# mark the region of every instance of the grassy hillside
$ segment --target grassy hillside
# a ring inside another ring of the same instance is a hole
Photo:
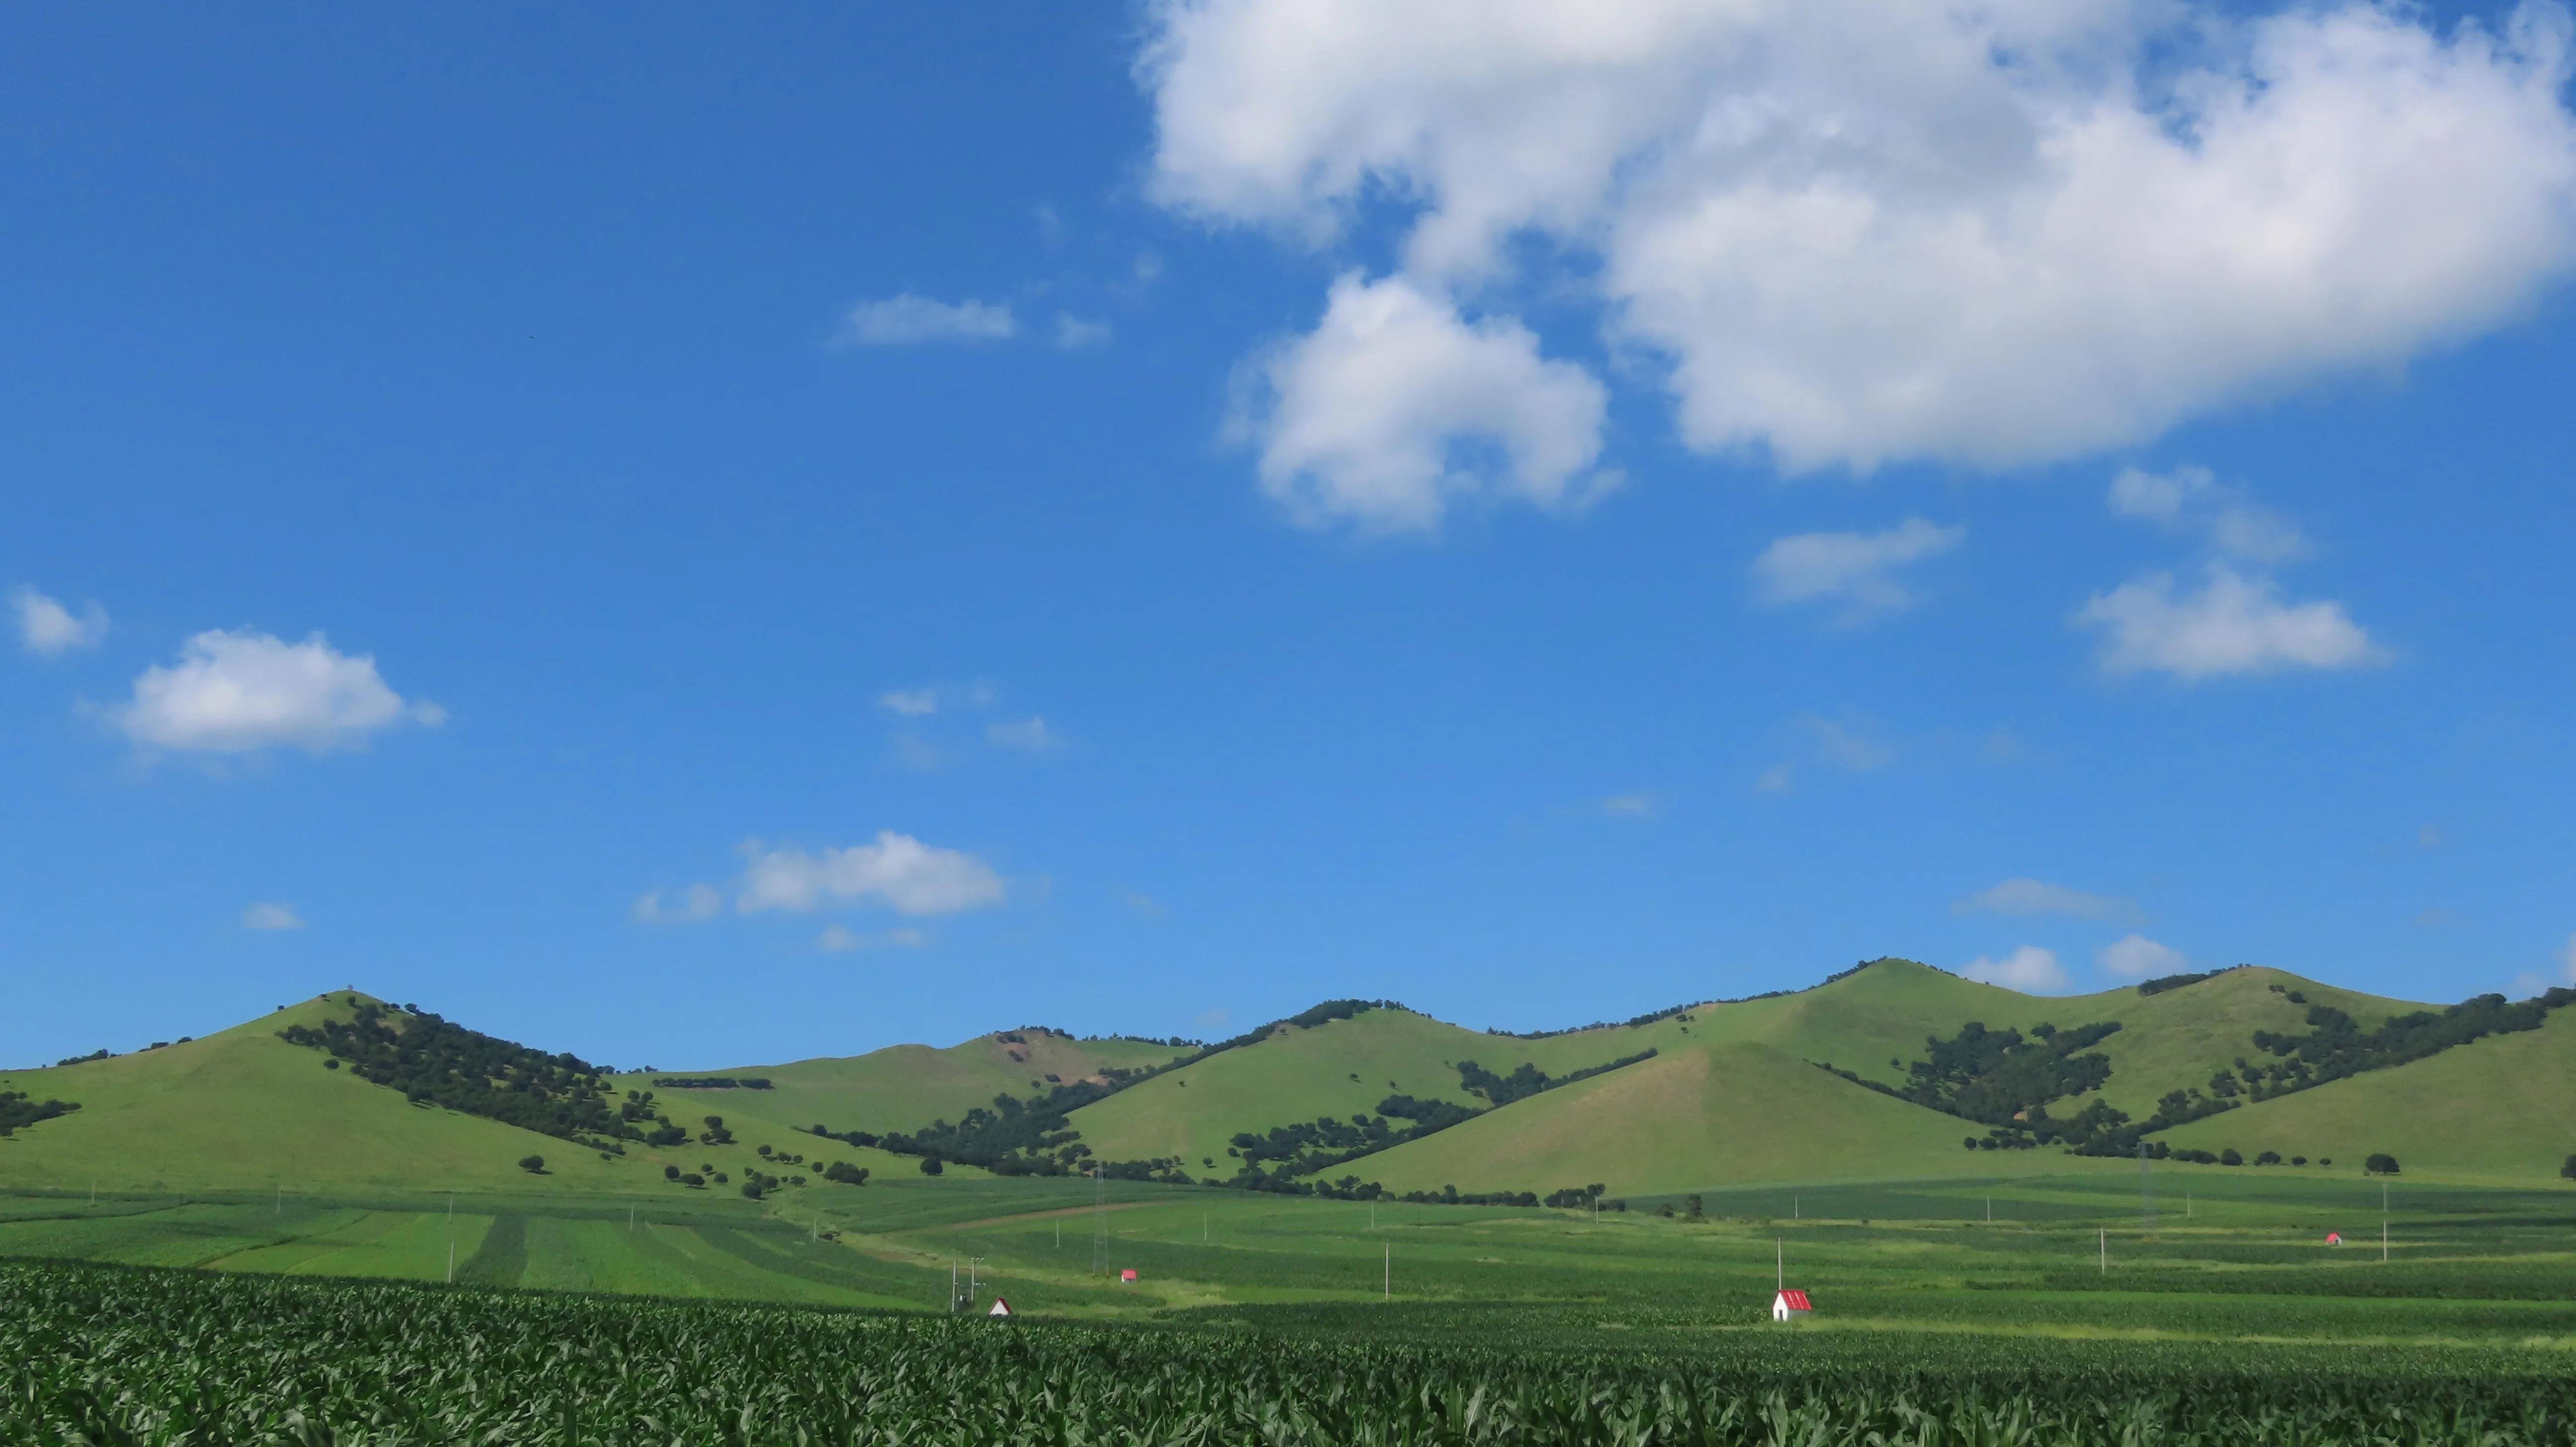
[[[737,1132],[737,1144],[652,1150],[628,1142],[626,1154],[609,1159],[574,1142],[449,1110],[410,1104],[400,1092],[324,1067],[325,1054],[276,1038],[289,1025],[317,1026],[354,1015],[348,992],[334,992],[201,1039],[104,1060],[44,1069],[0,1072],[0,1089],[77,1102],[80,1110],[0,1138],[0,1187],[161,1191],[234,1191],[283,1187],[288,1193],[371,1191],[637,1192],[677,1198],[688,1191],[663,1179],[665,1164],[690,1172],[711,1165],[738,1183],[762,1143],[850,1162],[881,1174],[916,1169],[911,1160],[834,1144],[817,1153],[785,1132]],[[545,1159],[546,1173],[532,1176],[516,1163],[532,1153]]]
[[[599,1190],[633,1186],[660,1168],[634,1156],[610,1162],[568,1141],[445,1110],[413,1106],[400,1093],[324,1067],[324,1054],[275,1038],[289,1024],[315,1025],[351,1016],[345,991],[296,1005],[208,1037],[155,1050],[69,1066],[0,1073],[0,1089],[78,1102],[81,1110],[0,1139],[0,1185],[115,1189],[182,1190],[281,1185],[289,1189]],[[529,1153],[544,1156],[550,1174],[532,1177],[515,1164]]]
[[[686,1125],[707,1114],[721,1115],[738,1136],[752,1128],[750,1143],[780,1143],[814,1123],[838,1131],[911,1131],[939,1119],[956,1120],[973,1107],[988,1106],[998,1093],[1028,1098],[1052,1084],[1099,1078],[1104,1069],[1140,1070],[1165,1063],[1186,1052],[1177,1047],[1130,1039],[1080,1040],[1060,1034],[1021,1029],[985,1035],[945,1048],[901,1044],[858,1056],[806,1060],[783,1065],[659,1072],[662,1076],[763,1077],[773,1081],[771,1090],[656,1090],[651,1074],[619,1077],[619,1089],[652,1089],[673,1119]]]
[[[1711,1043],[1681,1049],[1626,1069],[1549,1091],[1445,1131],[1368,1158],[1353,1167],[1394,1189],[1531,1190],[1542,1193],[1598,1181],[1615,1197],[1741,1185],[1983,1174],[2020,1169],[2067,1171],[2072,1163],[2053,1152],[1968,1152],[1961,1149],[1962,1121],[1878,1094],[1819,1071],[1789,1051],[1761,1043]]]
[[[2368,1153],[2394,1154],[2407,1174],[2523,1183],[2552,1180],[2576,1146],[2576,1010],[2559,1010],[2539,1030],[2492,1036],[2395,1069],[2363,1073],[2177,1128],[2161,1137],[2176,1147],[2219,1151],[2233,1146],[2250,1161],[2264,1150],[2333,1160],[2335,1174],[2357,1175]],[[2281,1174],[2310,1174],[2324,1169],[2313,1164],[2304,1171],[2277,1167]]]

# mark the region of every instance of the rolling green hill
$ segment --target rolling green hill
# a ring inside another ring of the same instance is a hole
[[[802,1151],[817,1143],[786,1133],[742,1132],[734,1146],[651,1149],[629,1144],[624,1155],[606,1156],[565,1139],[407,1100],[402,1093],[326,1067],[324,1053],[277,1038],[289,1026],[347,1022],[365,997],[343,991],[306,1001],[207,1037],[103,1060],[0,1074],[0,1090],[76,1102],[79,1110],[0,1138],[0,1188],[172,1191],[379,1191],[638,1192],[673,1196],[686,1190],[663,1179],[665,1164],[690,1172],[711,1164],[738,1182],[764,1140]],[[908,1159],[836,1145],[821,1153],[877,1171],[915,1169]],[[517,1163],[530,1154],[544,1159],[545,1173],[532,1176]]]

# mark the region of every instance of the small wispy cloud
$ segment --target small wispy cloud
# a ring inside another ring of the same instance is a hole
[[[296,910],[287,905],[273,902],[259,902],[246,907],[241,918],[242,927],[256,931],[291,931],[305,929],[306,925]]]
[[[2340,670],[2385,664],[2390,656],[2334,601],[2288,602],[2271,578],[2243,574],[2223,563],[2212,562],[2197,589],[2178,587],[2173,575],[2153,572],[2090,599],[2074,616],[2075,625],[2101,632],[2100,668],[2113,675],[2160,671],[2189,684],[2229,675],[2261,675],[2293,669]]]
[[[20,586],[10,594],[22,645],[29,653],[49,657],[94,646],[104,639],[111,623],[103,606],[91,600],[78,615],[57,600],[30,586]]]
[[[2025,877],[2011,878],[1955,902],[1954,913],[1989,913],[2014,916],[2055,914],[2093,920],[2137,919],[2139,908],[2128,899],[2085,891]]]
[[[1853,622],[1911,607],[1916,597],[1897,577],[1898,568],[1954,549],[1965,539],[1964,527],[1936,525],[1920,517],[1912,517],[1892,528],[1877,533],[1825,532],[1794,535],[1775,540],[1754,560],[1751,570],[1757,600],[1774,606],[1810,602],[1843,604],[1845,621]]]
[[[1015,722],[995,722],[985,728],[986,741],[991,747],[1036,755],[1051,753],[1063,747],[1062,737],[1051,730],[1042,717],[1033,717]]]
[[[1789,721],[1792,757],[1773,764],[1756,779],[1755,790],[1761,793],[1786,793],[1794,789],[1800,768],[1811,763],[1854,775],[1889,768],[1898,757],[1895,747],[1878,737],[1873,727],[1864,721],[1841,721],[1814,715],[1801,715]]]
[[[939,707],[939,691],[931,686],[922,688],[890,690],[879,696],[879,707],[896,714],[911,717],[928,716],[936,713]]]
[[[1661,799],[1652,793],[1638,792],[1608,796],[1599,801],[1598,807],[1601,813],[1613,817],[1643,819],[1652,817],[1660,811]]]
[[[2310,551],[2310,543],[2293,524],[2255,501],[2246,490],[2220,483],[2208,468],[2184,465],[2161,475],[2130,467],[2119,474],[2110,487],[2108,501],[2115,515],[2154,523],[2168,531],[2201,537],[2218,552],[2255,562],[2278,563],[2301,557]]]
[[[636,899],[631,908],[632,917],[639,922],[652,924],[704,922],[715,917],[721,909],[722,899],[720,893],[709,885],[698,883],[681,892],[673,901],[666,903],[660,891],[647,892]]]
[[[886,299],[861,303],[850,310],[838,340],[842,345],[887,346],[945,342],[966,342],[1008,339],[1016,334],[1017,323],[1009,305],[970,299],[947,303],[907,291]]]
[[[1060,311],[1055,318],[1055,345],[1061,350],[1070,351],[1105,346],[1114,341],[1114,329],[1108,321],[1083,319]]]

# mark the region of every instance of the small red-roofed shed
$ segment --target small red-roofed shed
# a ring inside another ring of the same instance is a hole
[[[1789,1322],[1802,1319],[1811,1313],[1813,1308],[1807,1292],[1797,1289],[1782,1289],[1776,1293],[1772,1311],[1775,1322]]]

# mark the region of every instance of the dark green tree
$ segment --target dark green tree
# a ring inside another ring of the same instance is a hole
[[[2366,1174],[2393,1176],[2400,1173],[2399,1163],[2392,1155],[2381,1153],[2373,1153],[2366,1158],[2364,1170]]]
[[[545,1162],[541,1155],[531,1154],[522,1158],[518,1162],[519,1167],[533,1174],[543,1174],[545,1169]]]

